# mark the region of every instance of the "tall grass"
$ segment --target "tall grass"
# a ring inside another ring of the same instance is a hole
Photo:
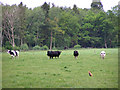
[[[79,49],[79,55],[78,59],[75,59],[73,55],[73,51],[75,50],[63,50],[60,56],[60,58],[48,59],[47,54],[46,56],[47,51],[36,51],[20,52],[20,56],[19,58],[11,59],[11,58],[7,53],[3,53],[2,66],[2,87],[5,88],[118,88],[118,50],[116,49]],[[103,50],[107,51],[106,52],[106,56],[104,60],[103,61],[100,57],[100,52]],[[91,77],[88,75],[88,71],[91,71],[93,75],[93,77]]]

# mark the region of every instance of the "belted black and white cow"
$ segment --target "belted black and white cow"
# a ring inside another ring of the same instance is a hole
[[[6,52],[12,56],[10,57],[19,57],[19,51],[17,50],[9,50]]]
[[[75,50],[73,54],[76,59],[77,59],[78,55],[79,55],[78,51]]]

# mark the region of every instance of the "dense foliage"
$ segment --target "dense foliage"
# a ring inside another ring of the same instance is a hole
[[[18,47],[19,47],[24,44],[27,44],[29,48],[34,48],[32,47],[38,46],[42,47],[45,45],[51,49],[54,47],[58,48],[61,47],[67,47],[71,48],[78,44],[82,47],[88,47],[99,48],[103,47],[108,48],[117,47],[118,37],[118,33],[117,35],[118,29],[118,6],[113,7],[112,10],[108,10],[106,13],[103,9],[103,6],[100,2],[98,6],[97,7],[97,3],[92,3],[90,9],[84,9],[78,8],[75,4],[71,10],[71,8],[63,7],[56,7],[53,3],[51,8],[50,5],[45,2],[42,6],[34,8],[35,9],[30,9],[23,5],[22,1],[18,6],[16,5],[8,6],[10,5],[2,5],[2,17],[3,15],[2,22],[3,33],[2,42],[3,47],[8,48],[17,46]]]

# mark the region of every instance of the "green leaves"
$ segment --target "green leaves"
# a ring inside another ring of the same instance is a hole
[[[5,46],[5,43],[9,41],[13,42],[7,37],[12,35],[10,31],[11,25],[14,31],[13,33],[15,37],[15,44],[19,46],[25,43],[27,43],[29,47],[33,47],[37,45],[42,46],[47,45],[49,48],[50,44],[51,43],[49,42],[54,43],[54,47],[63,47],[67,46],[67,47],[71,48],[78,44],[82,47],[104,47],[106,43],[107,47],[115,47],[117,46],[118,36],[117,34],[118,30],[118,6],[113,7],[112,10],[110,10],[106,12],[103,11],[102,8],[103,7],[101,3],[96,3],[94,2],[91,4],[92,8],[90,9],[80,9],[75,4],[71,10],[71,8],[63,7],[57,7],[53,4],[51,8],[50,5],[45,2],[42,6],[37,7],[33,9],[29,9],[21,2],[18,6],[16,5],[8,6],[10,5],[3,5],[3,23],[2,27],[5,32],[3,32],[3,46]],[[51,32],[52,34],[53,41],[51,41]],[[10,20],[10,15],[11,17],[13,14],[13,18],[12,16]],[[9,24],[10,22],[15,24],[10,24]],[[9,35],[6,33],[10,32]],[[16,10],[15,11],[15,12],[12,11]]]

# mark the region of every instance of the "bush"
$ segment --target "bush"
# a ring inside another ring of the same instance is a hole
[[[15,50],[20,50],[20,47],[16,46],[12,48]]]
[[[52,50],[57,50],[57,48],[55,47],[53,47]]]
[[[5,46],[5,49],[12,50],[13,48],[11,45],[9,46]]]
[[[78,44],[73,47],[76,49],[81,48],[81,45]]]
[[[48,46],[44,45],[45,46],[41,47],[41,50],[48,50],[49,49]]]
[[[7,49],[12,50],[13,48],[11,44],[7,41],[6,42],[4,48]]]
[[[33,47],[33,50],[40,50],[41,48],[41,47],[37,45]]]
[[[29,49],[27,44],[24,44],[20,46],[20,49],[23,50],[28,50]]]

